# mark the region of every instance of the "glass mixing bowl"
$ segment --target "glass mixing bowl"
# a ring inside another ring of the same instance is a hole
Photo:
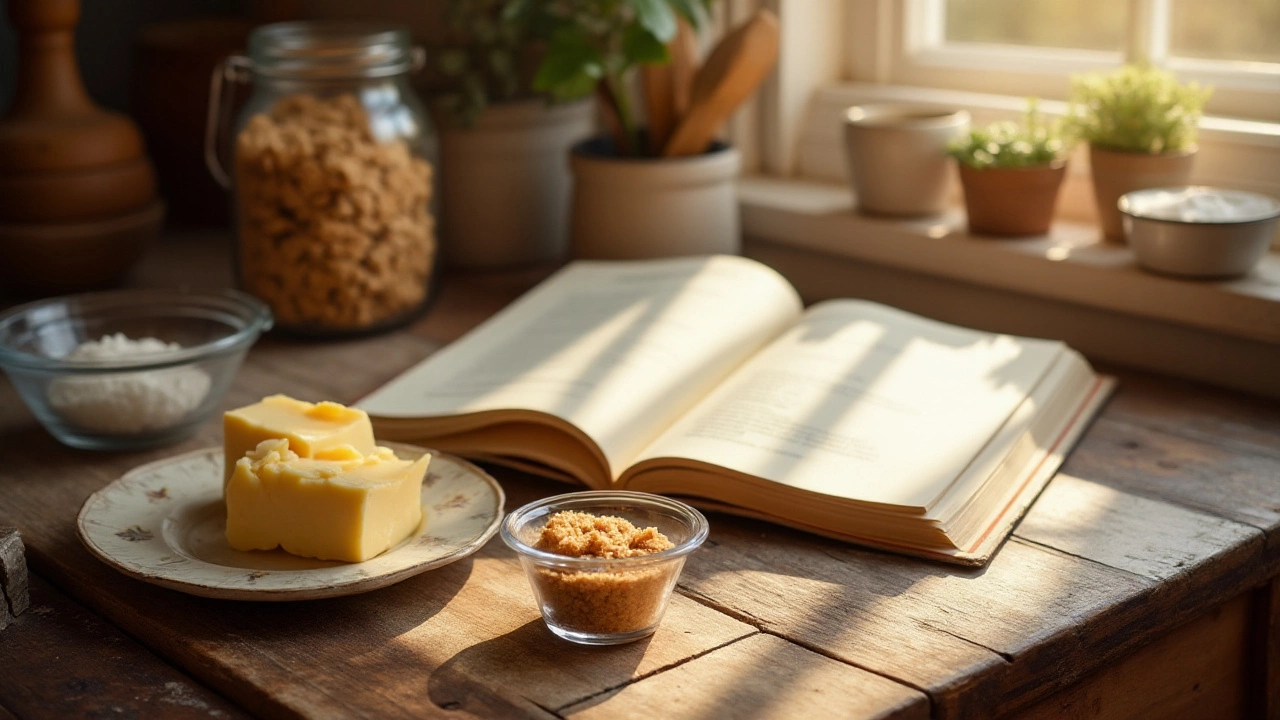
[[[88,449],[131,449],[175,443],[194,434],[219,408],[248,348],[272,325],[272,315],[263,303],[244,293],[231,290],[211,293],[153,290],[127,290],[56,297],[18,306],[0,315],[0,366],[8,375],[21,398],[43,426],[60,441],[69,446]],[[142,355],[78,359],[71,354],[82,344],[118,334],[136,341],[147,337],[181,346],[180,350],[164,350]]]

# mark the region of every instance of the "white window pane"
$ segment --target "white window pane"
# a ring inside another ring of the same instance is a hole
[[[1170,54],[1179,57],[1242,61],[1255,61],[1280,63],[1280,0],[1173,0],[1171,23]]]
[[[1110,51],[1120,51],[1124,42],[1127,2],[1114,0],[946,0],[945,19],[945,39],[949,42],[981,43]],[[1216,5],[1216,1],[1205,5]]]

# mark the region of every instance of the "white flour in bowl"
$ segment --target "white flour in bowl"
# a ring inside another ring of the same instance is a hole
[[[209,374],[197,367],[179,367],[161,370],[58,377],[48,387],[49,406],[65,421],[85,430],[107,434],[133,434],[162,430],[178,423],[199,406],[208,394],[211,383]],[[171,353],[182,349],[182,345],[153,338],[131,339],[120,332],[94,341],[84,342],[64,358],[68,360],[109,362],[122,359]]]

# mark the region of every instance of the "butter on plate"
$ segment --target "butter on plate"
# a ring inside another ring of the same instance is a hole
[[[350,447],[332,451],[327,459],[303,458],[290,449],[289,439],[267,439],[235,463],[233,474],[225,489],[227,511],[226,538],[235,550],[269,550],[279,547],[295,555],[349,562],[362,562],[383,553],[413,533],[422,521],[420,492],[431,455],[425,455],[416,461],[400,460],[388,448],[377,448],[365,455]]]
[[[362,456],[375,452],[374,434],[368,415],[363,411],[331,402],[311,403],[273,394],[254,404],[224,413],[224,487],[231,477],[238,461],[264,441],[271,439],[286,439],[290,450],[303,458],[322,458],[330,451],[340,451],[341,446],[349,446]]]

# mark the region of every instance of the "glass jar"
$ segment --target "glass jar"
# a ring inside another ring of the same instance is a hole
[[[278,327],[303,334],[334,335],[374,332],[405,323],[425,308],[433,290],[437,250],[435,217],[437,140],[435,129],[407,78],[423,64],[423,51],[410,45],[408,31],[400,27],[354,23],[291,22],[259,26],[249,36],[248,57],[234,56],[225,61],[214,77],[206,149],[211,171],[232,192],[236,275],[241,287],[270,305]],[[253,86],[243,109],[228,129],[232,103],[227,89],[238,82]],[[223,144],[230,144],[230,171],[221,162]]]

